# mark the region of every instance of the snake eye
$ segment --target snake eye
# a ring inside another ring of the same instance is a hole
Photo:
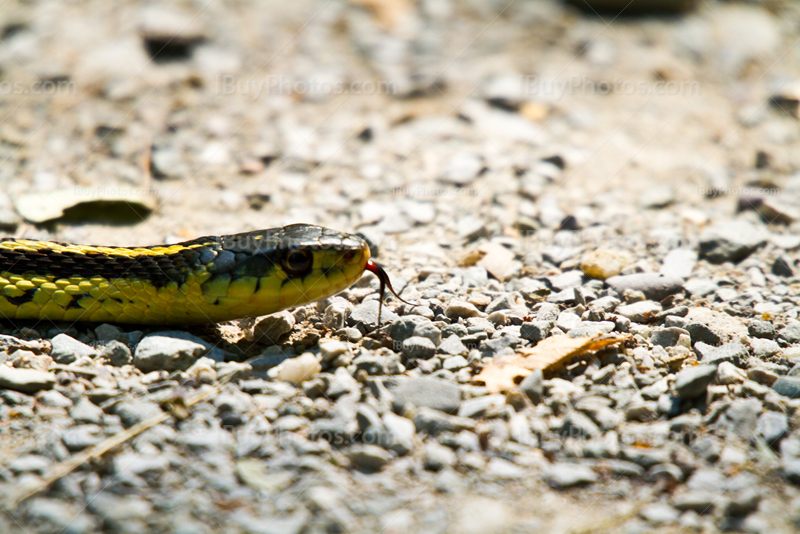
[[[313,254],[307,250],[297,250],[291,251],[284,257],[282,264],[287,273],[294,276],[299,276],[305,274],[310,271],[313,265]]]

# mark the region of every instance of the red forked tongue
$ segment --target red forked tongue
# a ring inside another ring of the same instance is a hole
[[[396,292],[392,287],[391,282],[387,273],[381,266],[371,259],[367,261],[365,269],[370,271],[376,275],[380,283],[379,294],[379,303],[378,328],[380,328],[381,320],[382,304],[386,288],[388,288],[395,297],[402,302],[411,306],[417,306],[417,305],[404,300]]]

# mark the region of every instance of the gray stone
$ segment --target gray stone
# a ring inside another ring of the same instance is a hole
[[[391,339],[397,342],[402,342],[415,335],[414,333],[418,325],[423,324],[430,323],[430,320],[424,317],[417,315],[409,315],[400,318],[392,323],[388,329],[388,334]]]
[[[432,435],[437,435],[443,432],[453,432],[463,430],[474,430],[475,426],[475,421],[468,418],[452,416],[431,408],[423,407],[417,409],[413,416],[416,431],[425,432]]]
[[[401,456],[407,454],[413,450],[415,442],[415,426],[413,421],[390,412],[386,412],[382,417],[382,422],[384,427],[384,431],[382,435],[381,445],[386,448],[395,452]]]
[[[676,395],[682,400],[692,399],[700,396],[705,395],[708,386],[714,379],[716,372],[716,366],[708,365],[699,365],[684,369],[677,374],[674,385]]]
[[[519,385],[519,389],[530,399],[533,404],[539,404],[542,400],[544,392],[543,373],[541,369],[536,369],[529,374]]]
[[[42,392],[37,395],[37,400],[45,406],[61,408],[68,408],[72,406],[74,402],[58,391],[54,390],[48,390]]]
[[[0,389],[8,389],[29,394],[34,394],[42,390],[52,389],[55,385],[56,381],[55,374],[31,369],[22,369],[10,367],[0,363]]]
[[[338,357],[349,352],[350,350],[348,343],[341,341],[327,341],[319,344],[321,360],[324,362],[330,362],[334,360]]]
[[[687,491],[676,492],[672,498],[672,505],[679,510],[683,511],[690,510],[700,513],[712,513],[716,504],[720,499],[719,492],[702,490],[691,490]]]
[[[554,321],[535,321],[531,322],[524,322],[520,327],[520,336],[535,345],[540,341],[546,338],[550,333],[555,325]]]
[[[357,444],[350,447],[347,453],[350,460],[357,466],[362,469],[369,471],[377,471],[381,469],[392,460],[393,456],[391,453],[376,445],[366,444]]]
[[[685,325],[685,330],[689,332],[692,343],[704,343],[710,345],[718,345],[721,341],[720,336],[716,333],[707,325],[700,323],[692,323],[690,322]]]
[[[455,453],[449,448],[434,441],[426,443],[425,449],[424,466],[427,470],[439,471],[443,468],[453,466],[456,461]]]
[[[657,524],[663,524],[672,523],[678,520],[680,516],[680,512],[668,504],[661,502],[657,502],[646,506],[641,510],[640,515],[649,522]]]
[[[505,396],[500,393],[495,395],[489,395],[480,397],[476,397],[462,401],[458,411],[458,416],[463,417],[475,418],[488,415],[505,405]]]
[[[489,460],[485,467],[483,472],[485,476],[500,480],[517,480],[529,475],[526,470],[510,461],[503,458],[494,457]]]
[[[779,394],[792,399],[800,398],[800,377],[787,376],[783,376],[778,378],[772,386],[771,388]]]
[[[584,438],[599,435],[601,432],[600,428],[585,414],[576,410],[572,410],[565,416],[563,425],[560,432],[563,437]]]
[[[690,277],[698,259],[698,254],[694,249],[680,248],[669,250],[664,258],[659,272],[668,277],[685,279]]]
[[[701,234],[699,246],[700,256],[713,263],[736,262],[743,260],[766,242],[766,233],[764,229],[743,220],[735,220],[729,222],[717,224],[707,228]]]
[[[800,343],[800,321],[791,321],[783,328],[778,332],[778,338],[790,344],[795,344]]]
[[[416,325],[414,329],[414,337],[424,337],[430,339],[437,348],[442,343],[442,335],[441,331],[437,326],[430,322],[424,322]]]
[[[15,474],[30,473],[44,474],[52,464],[52,460],[44,456],[29,454],[24,454],[22,455],[7,461],[6,466],[9,470]]]
[[[124,426],[129,427],[148,419],[156,415],[160,415],[162,411],[158,404],[151,402],[138,400],[122,401],[114,407],[114,413],[119,416]]]
[[[763,408],[761,401],[753,398],[747,399],[738,399],[732,402],[726,411],[722,423],[727,425],[729,429],[745,441],[753,440],[757,427],[757,421]]]
[[[580,464],[563,462],[559,462],[547,467],[543,470],[544,479],[552,486],[559,489],[595,483],[598,479],[597,475],[590,468]]]
[[[636,323],[646,323],[654,319],[656,315],[662,311],[661,305],[657,302],[646,300],[624,305],[618,307],[616,311],[617,314],[627,318]]]
[[[125,343],[116,340],[112,340],[100,349],[99,356],[107,360],[110,365],[118,367],[132,363],[133,357],[129,348]]]
[[[682,278],[674,276],[668,276],[657,273],[638,273],[640,274],[621,275],[612,277],[606,280],[607,284],[620,294],[624,293],[627,290],[641,291],[648,300],[660,301],[671,295],[681,292],[683,290],[684,282]]]
[[[180,370],[185,371],[200,358],[207,355],[209,351],[206,346],[191,340],[183,339],[164,332],[145,336],[138,345],[135,352],[134,364],[137,368],[146,373],[157,370],[175,371]]]
[[[102,422],[104,413],[103,413],[102,409],[87,399],[81,398],[70,408],[69,413],[70,417],[78,423],[99,424]]]
[[[756,338],[769,339],[773,339],[775,335],[775,329],[773,323],[769,321],[753,320],[748,327],[748,331],[749,335]]]
[[[359,429],[364,432],[371,427],[378,429],[382,429],[383,425],[382,424],[381,417],[373,407],[364,403],[359,403],[357,407],[356,418]]]
[[[403,379],[392,392],[394,396],[394,408],[395,412],[401,412],[407,403],[418,407],[426,407],[449,413],[457,413],[461,400],[461,392],[458,386],[448,381],[425,377]]]
[[[465,354],[470,351],[467,348],[457,336],[451,335],[442,341],[437,350],[439,353],[453,356]]]
[[[763,361],[777,354],[781,351],[780,345],[776,341],[769,339],[754,338],[749,341],[753,352],[754,357],[758,360]]]
[[[93,348],[65,334],[58,334],[52,340],[52,349],[50,355],[56,363],[67,364],[71,363],[82,357],[93,358],[97,356],[97,351]]]
[[[409,359],[429,359],[436,353],[436,345],[429,338],[425,337],[412,336],[406,339],[402,343],[402,353]]]
[[[735,341],[730,343],[726,343],[718,347],[713,347],[702,353],[702,363],[710,365],[718,365],[723,362],[729,362],[738,367],[743,367],[749,355],[748,347]]]
[[[681,328],[673,328],[667,328],[655,329],[651,332],[650,339],[651,343],[664,347],[671,347],[677,345],[681,334],[689,336],[689,332]]]
[[[80,451],[86,448],[99,444],[105,436],[100,426],[93,424],[85,424],[65,429],[61,435],[64,445],[72,452]]]
[[[368,300],[354,307],[348,320],[349,325],[358,328],[363,334],[378,327],[379,317],[379,310],[381,314],[380,320],[381,324],[390,323],[399,319],[399,316],[392,311],[386,306],[380,308],[378,300]]]
[[[756,424],[756,433],[764,439],[764,441],[773,446],[779,442],[782,438],[786,436],[789,430],[788,419],[786,414],[781,412],[776,412],[768,411],[760,415]]]
[[[87,500],[87,507],[93,513],[99,516],[110,523],[115,523],[134,520],[144,520],[152,515],[153,510],[150,502],[138,496],[117,496],[110,493],[101,492],[92,496],[91,500]]]
[[[94,329],[98,341],[106,342],[114,340],[123,343],[129,343],[129,336],[123,329],[115,325],[104,323]]]
[[[259,318],[252,328],[254,340],[262,343],[271,344],[277,344],[286,335],[292,330],[296,322],[295,317],[288,311],[284,311]]]

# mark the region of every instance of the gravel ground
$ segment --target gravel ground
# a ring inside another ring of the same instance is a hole
[[[800,7],[792,2],[702,2],[694,9],[671,17],[598,15],[553,1],[351,0],[276,2],[61,2],[13,0],[0,8],[0,224],[5,235],[113,245],[152,244],[303,222],[363,233],[411,307],[388,298],[380,330],[377,323],[377,280],[369,276],[337,297],[268,317],[189,330],[42,323],[0,324],[0,531],[6,533],[311,533],[795,532],[800,521],[800,126]],[[507,393],[494,393],[473,378],[495,359],[552,337],[613,333],[628,335],[625,344],[571,361],[558,372],[534,371]],[[153,417],[159,423],[86,463],[20,504],[13,500],[68,459]],[[88,199],[106,199],[53,221],[44,213],[57,203],[66,208]]]

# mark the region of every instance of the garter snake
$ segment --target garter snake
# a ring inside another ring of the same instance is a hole
[[[366,270],[374,271],[381,283],[381,301],[385,285],[394,293],[384,270],[372,261],[367,243],[359,236],[312,225],[295,224],[287,226],[232,235],[204,237],[176,244],[141,247],[104,247],[8,238],[0,238],[0,317],[8,319],[37,319],[145,324],[189,324],[218,322],[244,317],[270,314],[288,308],[316,301],[342,291],[356,282]]]

